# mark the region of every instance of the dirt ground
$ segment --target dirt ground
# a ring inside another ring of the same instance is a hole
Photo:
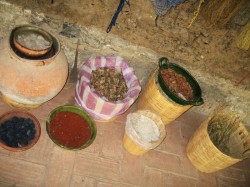
[[[152,5],[150,1],[140,0],[134,1],[130,0],[130,6],[125,4],[122,11],[119,15],[116,25],[112,29],[110,33],[118,36],[134,44],[150,48],[160,54],[182,62],[195,68],[201,68],[212,76],[216,76],[230,80],[234,84],[242,89],[250,90],[250,77],[244,78],[250,71],[250,55],[249,51],[240,50],[236,47],[235,38],[240,32],[241,26],[230,24],[225,28],[217,28],[211,24],[205,21],[201,14],[197,18],[191,27],[187,29],[198,4],[198,0],[188,0],[174,8],[171,8],[165,15],[160,17],[157,22],[157,26],[155,26],[155,13]],[[50,0],[7,0],[8,2],[15,3],[33,11],[42,12],[47,15],[73,23],[86,26],[99,28],[105,32],[119,4],[119,0],[94,0],[90,1],[72,0],[54,0],[53,5]],[[241,78],[245,80],[240,82]]]
[[[235,38],[240,32],[241,27],[236,25],[228,25],[227,28],[217,28],[204,20],[203,15],[199,15],[191,27],[187,29],[198,4],[197,0],[188,0],[174,8],[172,8],[163,16],[158,19],[156,27],[155,24],[155,13],[152,5],[150,1],[140,0],[134,1],[130,0],[130,6],[125,4],[122,11],[119,16],[116,24],[109,33],[117,36],[134,44],[150,48],[158,53],[183,62],[184,63],[192,66],[192,68],[203,68],[205,72],[232,81],[232,83],[245,89],[250,89],[250,81],[249,77],[240,82],[250,71],[250,52],[241,50],[236,47]],[[34,11],[41,12],[47,15],[62,19],[69,22],[86,26],[99,28],[105,32],[119,4],[119,0],[94,0],[90,1],[70,0],[54,0],[53,5],[50,0],[8,0],[9,2],[17,4]]]

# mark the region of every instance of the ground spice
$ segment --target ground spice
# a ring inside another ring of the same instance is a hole
[[[145,142],[149,142],[158,141],[160,137],[160,132],[158,127],[155,123],[154,121],[147,117],[142,115],[133,114],[131,117],[135,119],[133,119],[134,123],[135,121],[134,128],[136,132],[140,138],[142,140]]]
[[[181,98],[187,101],[192,101],[193,99],[193,90],[192,88],[185,78],[185,77],[180,74],[176,73],[173,69],[167,68],[169,69],[162,69],[161,68],[160,73],[166,85],[170,90],[172,93]]]
[[[91,130],[89,126],[87,121],[82,117],[79,115],[72,112],[67,111],[63,111],[55,114],[51,120],[49,128],[51,136],[60,144],[71,148],[78,148],[85,144],[90,138],[91,134]]]

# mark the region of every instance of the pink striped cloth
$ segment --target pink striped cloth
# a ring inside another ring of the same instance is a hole
[[[75,99],[78,105],[87,111],[94,119],[99,120],[108,120],[116,116],[125,112],[135,101],[138,97],[141,90],[140,82],[138,80],[135,74],[133,69],[122,57],[118,56],[99,56],[97,57],[93,57],[88,59],[83,65],[81,69],[80,76],[77,82],[75,92]],[[102,67],[113,68],[122,73],[128,87],[128,91],[125,98],[122,100],[114,102],[109,101],[104,97],[102,97],[96,93],[94,89],[90,84],[90,80],[92,71]]]

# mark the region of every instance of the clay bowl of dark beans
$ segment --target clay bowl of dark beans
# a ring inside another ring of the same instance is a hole
[[[27,56],[32,57],[38,57],[42,56],[46,54],[51,50],[53,42],[52,40],[52,36],[46,31],[40,28],[33,26],[28,25],[24,25],[17,28],[14,32],[13,42],[16,48],[22,53]]]
[[[30,113],[25,111],[21,111],[15,110],[3,114],[0,118],[0,146],[5,149],[11,151],[17,152],[18,151],[24,151],[31,148],[32,147],[36,144],[40,136],[41,131],[40,124],[36,117]]]

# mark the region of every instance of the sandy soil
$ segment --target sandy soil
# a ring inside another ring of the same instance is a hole
[[[241,27],[233,24],[227,26],[227,28],[217,28],[206,22],[200,14],[190,29],[186,29],[191,20],[198,4],[197,0],[188,0],[175,8],[170,9],[166,14],[158,19],[157,24],[159,25],[155,26],[155,13],[150,1],[140,0],[134,1],[130,0],[130,7],[126,3],[118,18],[117,23],[112,29],[110,33],[114,34],[134,44],[150,48],[160,54],[178,60],[195,68],[201,68],[207,73],[230,80],[234,84],[242,89],[250,89],[250,77],[246,78],[238,84],[241,79],[250,72],[250,55],[249,51],[244,51],[237,48],[235,42],[235,38],[240,32]],[[119,3],[119,0],[94,0],[90,1],[72,0],[54,0],[53,5],[50,0],[7,0],[12,3],[15,3],[31,10],[44,13],[59,19],[63,19],[66,21],[86,26],[92,26],[100,29],[105,32],[110,22]]]

